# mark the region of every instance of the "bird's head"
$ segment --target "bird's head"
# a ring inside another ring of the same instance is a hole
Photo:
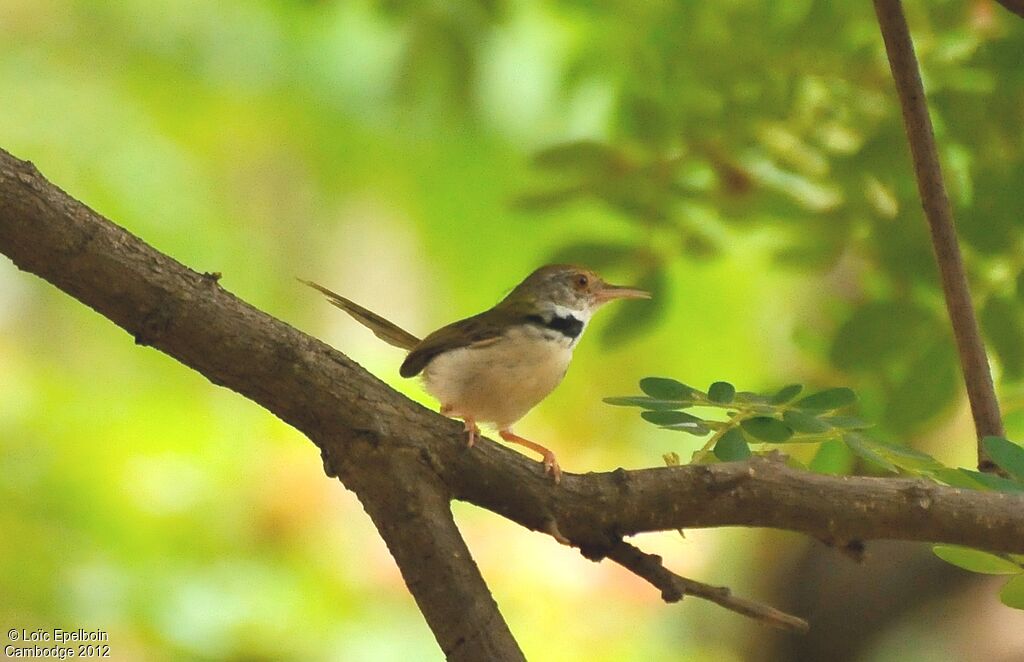
[[[508,295],[503,303],[511,303],[519,306],[527,305],[541,309],[548,309],[556,312],[575,313],[588,319],[598,307],[611,300],[623,298],[650,298],[650,294],[640,289],[609,284],[593,271],[573,265],[548,265],[538,269],[531,274]]]

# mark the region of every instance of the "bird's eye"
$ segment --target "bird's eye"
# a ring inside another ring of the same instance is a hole
[[[589,284],[589,278],[584,274],[578,274],[575,279],[575,284],[577,288],[582,289],[586,288]]]

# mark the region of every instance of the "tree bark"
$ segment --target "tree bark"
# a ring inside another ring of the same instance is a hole
[[[486,585],[453,519],[447,487],[418,454],[409,449],[392,453],[380,444],[369,442],[373,437],[364,436],[354,443],[344,442],[349,451],[342,460],[333,463],[345,485],[356,493],[396,561],[405,582],[447,658],[453,660],[525,660]]]

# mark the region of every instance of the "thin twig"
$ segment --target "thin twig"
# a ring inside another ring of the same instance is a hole
[[[1004,431],[987,358],[973,306],[954,225],[952,212],[943,179],[931,122],[916,55],[900,0],[873,0],[902,109],[904,123],[910,145],[919,192],[930,229],[948,311],[953,329],[977,435],[978,466],[981,471],[993,471],[997,468],[986,455],[981,441],[989,435],[1003,436]]]
[[[1023,18],[1024,18],[1024,0],[997,0],[997,2],[1009,11]]]
[[[758,621],[766,625],[784,630],[806,634],[810,625],[803,619],[786,613],[767,605],[732,595],[730,589],[706,584],[680,576],[665,568],[660,556],[646,553],[630,543],[619,541],[606,553],[606,557],[614,561],[650,583],[661,591],[663,600],[670,603],[679,601],[686,595],[690,595],[711,601],[725,608]]]

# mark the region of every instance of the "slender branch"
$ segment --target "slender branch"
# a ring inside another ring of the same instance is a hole
[[[1009,11],[1023,18],[1024,18],[1024,0],[997,0],[997,2]]]
[[[850,541],[885,538],[954,543],[1005,552],[1024,553],[1024,496],[948,488],[918,480],[828,476],[793,470],[781,462],[756,457],[748,462],[698,465],[566,476],[556,487],[534,461],[485,439],[466,449],[461,425],[409,401],[329,346],[256,309],[223,289],[217,276],[194,272],[84,206],[44,179],[33,166],[0,150],[0,250],[22,269],[39,275],[124,328],[139,343],[156,347],[212,380],[257,402],[309,436],[320,447],[327,468],[358,494],[383,535],[441,647],[453,655],[485,651],[499,659],[517,659],[518,652],[444,506],[450,497],[463,499],[582,549],[611,549],[623,536],[645,531],[722,526],[766,526],[800,531],[840,545]],[[474,608],[453,611],[448,594]],[[417,560],[417,552],[426,549],[433,558]]]
[[[647,581],[660,590],[665,601],[670,603],[680,601],[686,594],[711,601],[727,609],[751,618],[769,626],[799,633],[806,633],[809,629],[809,624],[803,619],[786,613],[764,604],[732,595],[729,588],[710,585],[680,576],[665,568],[660,556],[645,553],[630,543],[620,541],[607,552],[606,557],[616,562]]]
[[[874,5],[901,105],[904,123],[910,146],[919,193],[930,229],[948,312],[953,328],[977,436],[978,467],[984,472],[998,469],[986,455],[981,441],[989,435],[1003,436],[1004,431],[990,370],[973,305],[954,226],[953,216],[943,179],[931,121],[919,68],[909,30],[900,0],[874,0]]]

